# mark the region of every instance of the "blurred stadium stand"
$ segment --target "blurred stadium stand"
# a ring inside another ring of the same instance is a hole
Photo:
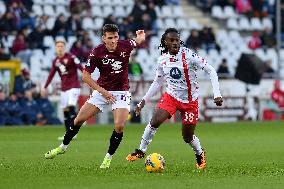
[[[242,5],[239,0],[157,0],[150,1],[130,0],[89,0],[75,1],[59,0],[55,1],[51,0],[5,0],[0,2],[0,14],[1,54],[6,62],[5,57],[17,58],[21,60],[23,68],[29,69],[32,80],[40,87],[46,80],[52,60],[55,56],[55,38],[62,37],[67,41],[68,50],[75,52],[80,48],[85,54],[76,54],[84,63],[88,49],[85,42],[90,39],[94,47],[101,42],[101,29],[104,23],[115,23],[119,25],[122,38],[134,37],[136,29],[145,29],[148,35],[146,44],[137,50],[136,59],[140,64],[143,70],[144,81],[150,81],[154,78],[155,62],[160,53],[157,48],[160,43],[160,38],[165,29],[169,27],[174,27],[178,29],[184,42],[188,41],[187,45],[195,50],[202,56],[217,70],[222,60],[226,59],[229,72],[226,77],[233,80],[240,57],[244,53],[256,54],[263,62],[268,62],[274,72],[262,75],[269,78],[277,78],[278,60],[282,64],[284,59],[284,48],[280,52],[281,61],[278,58],[276,48],[275,25],[275,0],[263,0],[257,4],[255,0],[247,1],[249,4]],[[57,95],[58,84],[60,80],[57,75],[49,92]],[[24,34],[24,41],[18,42],[17,35]],[[5,74],[1,74],[0,82],[7,81]],[[38,27],[42,28],[40,32],[30,35]],[[199,74],[201,80],[207,78],[203,72]],[[79,47],[74,45],[78,40],[83,44]],[[143,95],[146,89],[145,87],[139,94]],[[192,36],[193,30],[197,31],[196,36]],[[283,77],[283,69],[280,69],[280,76]],[[17,49],[16,53],[12,52],[13,47]],[[193,43],[192,39],[196,39],[197,43]],[[31,44],[36,40],[38,44]]]

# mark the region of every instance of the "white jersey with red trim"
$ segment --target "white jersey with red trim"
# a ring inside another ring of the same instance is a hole
[[[156,75],[155,79],[150,88],[146,94],[143,99],[148,100],[152,95],[158,91],[157,88],[162,85],[162,80],[166,80],[167,85],[166,88],[166,92],[173,97],[182,102],[187,103],[198,99],[198,91],[197,70],[201,69],[209,74],[213,89],[214,98],[221,97],[217,73],[213,67],[207,63],[205,59],[199,56],[195,53],[189,49],[185,47],[181,47],[177,55],[171,55],[168,53],[161,55],[158,59],[158,66],[156,71]]]

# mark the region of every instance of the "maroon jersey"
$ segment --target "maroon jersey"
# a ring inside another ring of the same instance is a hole
[[[78,78],[77,69],[83,70],[83,68],[80,63],[80,61],[76,56],[69,53],[65,53],[64,57],[59,58],[58,56],[53,60],[51,69],[47,80],[45,84],[44,88],[47,88],[50,83],[55,75],[56,71],[58,72],[61,79],[61,90],[64,91],[68,90],[72,88],[80,88],[80,83]]]
[[[130,54],[134,47],[136,47],[136,42],[133,40],[119,40],[118,45],[115,51],[109,52],[104,44],[102,44],[93,49],[88,58],[87,63],[85,69],[87,72],[92,73],[97,67],[100,72],[100,76],[97,82],[100,86],[109,91],[125,91],[129,90],[128,69],[129,60]]]

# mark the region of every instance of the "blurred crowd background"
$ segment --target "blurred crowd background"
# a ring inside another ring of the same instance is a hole
[[[134,98],[143,95],[148,85],[154,78],[156,58],[161,54],[158,48],[160,41],[161,35],[167,27],[174,27],[178,29],[185,44],[202,56],[216,69],[221,80],[234,80],[240,58],[244,54],[254,55],[264,68],[260,78],[277,80],[282,78],[284,73],[282,66],[284,59],[284,49],[279,49],[276,33],[277,13],[276,9],[277,1],[273,0],[55,0],[0,0],[0,125],[33,125],[60,124],[55,104],[59,93],[60,79],[58,75],[54,78],[53,84],[49,87],[48,94],[41,93],[40,89],[47,78],[52,61],[55,57],[55,39],[64,38],[68,50],[79,58],[83,65],[93,47],[101,43],[101,29],[104,24],[115,24],[119,26],[121,39],[135,38],[135,30],[144,29],[147,35],[147,41],[132,54],[129,67],[129,78],[131,82],[131,90]],[[281,18],[284,18],[284,2],[280,1]],[[284,22],[281,26],[281,42],[284,38]],[[88,95],[88,88],[83,86],[83,95]],[[205,73],[200,73],[200,79],[206,79]],[[93,78],[97,77],[98,73],[94,73]]]

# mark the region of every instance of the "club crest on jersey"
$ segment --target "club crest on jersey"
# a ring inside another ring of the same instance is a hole
[[[181,72],[177,67],[173,67],[170,71],[170,76],[174,79],[180,79],[181,77]]]
[[[170,62],[177,62],[179,60],[177,58],[173,57],[171,57],[170,60]]]
[[[125,53],[127,52],[121,52],[120,56],[124,58],[125,57],[126,57]]]

